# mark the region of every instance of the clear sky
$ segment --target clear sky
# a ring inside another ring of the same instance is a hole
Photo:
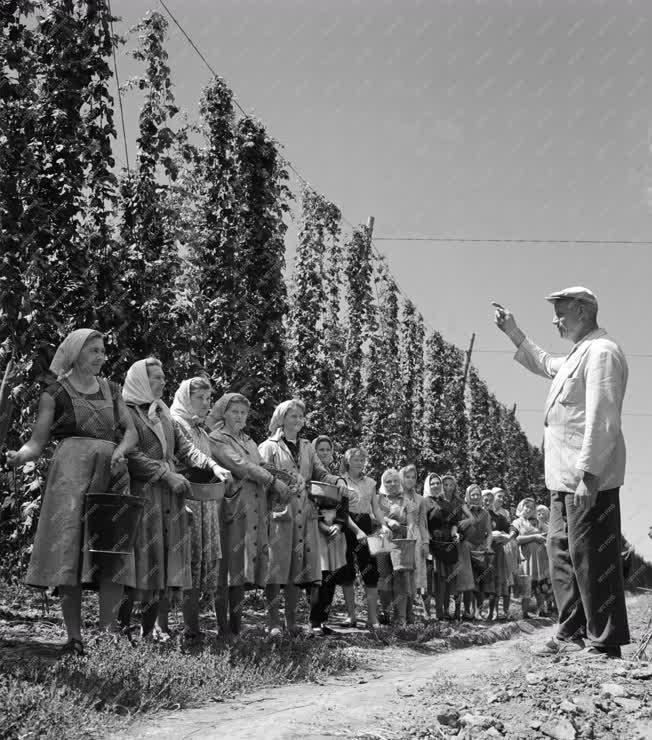
[[[646,0],[547,0],[450,0],[349,0],[165,0],[217,72],[230,84],[243,108],[260,118],[283,146],[286,157],[313,186],[340,206],[349,222],[361,223],[374,214],[376,237],[436,236],[480,239],[652,240],[652,5]],[[517,415],[533,443],[540,443],[547,381],[528,374],[511,360],[510,344],[493,325],[490,301],[497,300],[512,308],[520,325],[541,345],[560,354],[569,351],[554,332],[545,294],[578,283],[594,290],[600,302],[600,323],[621,343],[629,358],[630,376],[623,422],[629,457],[626,482],[622,494],[624,532],[650,560],[652,547],[646,532],[652,521],[652,498],[647,487],[652,477],[652,400],[646,384],[652,373],[652,343],[644,323],[652,312],[651,275],[652,245],[458,243],[378,240],[403,291],[414,300],[428,324],[461,347],[476,333],[475,365],[502,402],[517,405]],[[178,103],[194,118],[199,97],[211,74],[172,23],[168,47]],[[117,32],[124,33],[150,8],[164,12],[157,0],[112,0]],[[138,105],[133,95],[126,100],[126,125],[133,160]],[[123,49],[117,57],[122,80],[138,71]]]

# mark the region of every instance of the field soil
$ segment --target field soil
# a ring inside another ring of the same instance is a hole
[[[555,628],[542,620],[490,625],[473,625],[488,644],[450,650],[451,641],[435,640],[408,647],[392,645],[372,648],[353,647],[365,668],[315,684],[300,684],[263,690],[232,700],[213,703],[201,708],[170,713],[134,726],[120,738],[224,738],[313,739],[346,737],[364,740],[461,737],[466,738],[577,738],[618,739],[652,738],[652,663],[632,658],[649,625],[652,601],[647,595],[631,597],[628,604],[633,640],[624,650],[624,660],[592,659],[576,656],[561,658],[537,658],[530,653],[532,646],[551,637]]]

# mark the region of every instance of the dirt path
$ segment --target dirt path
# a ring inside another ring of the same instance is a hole
[[[491,682],[492,675],[501,672],[506,665],[521,664],[525,652],[524,648],[533,640],[547,639],[554,628],[535,629],[527,623],[517,623],[524,630],[514,639],[483,646],[456,650],[437,655],[420,655],[394,648],[382,651],[371,668],[328,681],[321,685],[297,685],[261,691],[242,699],[167,715],[153,723],[135,728],[128,738],[186,739],[198,740],[204,738],[263,738],[267,740],[346,737],[389,737],[387,725],[392,723],[392,716],[398,718],[405,704],[430,682],[450,676]]]

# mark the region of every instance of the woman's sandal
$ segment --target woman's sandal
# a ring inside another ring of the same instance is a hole
[[[85,653],[83,644],[80,639],[72,638],[66,643],[61,647],[61,654],[66,655],[84,656]]]

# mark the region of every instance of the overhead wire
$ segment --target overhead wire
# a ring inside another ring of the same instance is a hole
[[[383,263],[399,293],[404,299],[414,305],[414,301],[401,287],[399,282],[389,266],[385,257],[373,242],[379,241],[412,241],[465,243],[548,244],[591,244],[614,245],[651,245],[652,241],[640,240],[597,240],[575,239],[517,239],[475,238],[428,236],[372,236],[371,241],[372,251],[376,258]],[[158,0],[162,7],[213,76],[218,77],[218,74],[194,41],[170,9],[164,0]],[[291,170],[303,185],[317,192],[308,180],[295,167],[285,156],[280,158],[287,168]],[[490,353],[511,354],[512,350],[474,349],[476,353]],[[425,326],[431,331],[436,331],[432,325],[425,317],[422,312],[418,311]],[[346,218],[340,209],[342,220],[353,230],[360,228]],[[234,95],[233,102],[244,117],[248,115]],[[628,357],[652,357],[652,353],[628,353]],[[126,154],[126,136],[123,116],[122,120]],[[122,100],[119,92],[120,111],[122,116]],[[117,67],[114,47],[114,63],[117,77]],[[377,300],[380,298],[376,289]]]

